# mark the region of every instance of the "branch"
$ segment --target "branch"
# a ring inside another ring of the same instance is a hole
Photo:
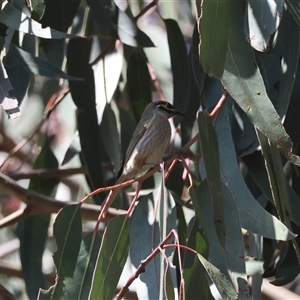
[[[78,174],[86,174],[87,172],[87,168],[85,167],[78,167],[78,168],[58,169],[60,168],[52,169],[38,169],[32,170],[25,172],[19,172],[7,173],[6,175],[15,180],[28,179],[45,179],[57,177],[65,177]]]
[[[22,218],[32,215],[40,214],[45,213],[57,213],[61,209],[67,205],[74,204],[74,202],[70,201],[61,201],[38,193],[24,188],[19,185],[14,180],[0,172],[0,190],[1,190],[10,196],[17,197],[20,201],[24,202],[28,206],[22,211],[18,211],[0,220],[0,228],[14,223]],[[85,219],[93,220],[97,220],[101,209],[101,206],[91,204],[87,204],[83,203],[81,207],[82,217]],[[112,218],[118,215],[125,214],[126,211],[110,208],[102,221],[107,222]]]

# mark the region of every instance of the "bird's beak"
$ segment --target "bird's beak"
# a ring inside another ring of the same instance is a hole
[[[176,115],[184,116],[186,115],[180,112],[181,111],[176,111]]]

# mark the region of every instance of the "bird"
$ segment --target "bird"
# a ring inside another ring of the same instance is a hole
[[[119,172],[116,184],[119,184],[132,179],[138,178],[144,175],[149,169],[160,161],[169,144],[171,136],[171,128],[168,118],[178,115],[184,116],[184,114],[180,112],[171,104],[169,102],[160,100],[161,101],[153,101],[147,105],[134,132],[122,163],[122,166]]]
[[[169,144],[171,136],[171,128],[168,118],[178,115],[184,116],[184,114],[178,111],[173,105],[166,101],[158,100],[160,101],[153,101],[147,105],[133,134],[124,158],[122,162],[122,166],[118,174],[118,178],[115,185],[120,184],[132,179],[137,179],[145,174],[151,167],[160,162],[161,159]],[[97,223],[98,225],[106,214],[107,211],[110,206],[121,189],[117,188],[110,191],[102,206]],[[133,202],[127,212],[131,211]]]

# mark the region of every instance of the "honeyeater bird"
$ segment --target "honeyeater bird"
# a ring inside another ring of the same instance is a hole
[[[117,184],[121,183],[134,178],[137,178],[143,175],[153,166],[160,161],[169,144],[171,136],[171,131],[170,124],[168,120],[171,117],[177,115],[184,115],[175,109],[169,102],[163,101],[154,101],[147,105],[135,130],[123,161],[122,163],[122,167],[119,173],[119,177],[116,183]]]
[[[116,184],[122,183],[131,179],[138,178],[145,174],[148,170],[160,161],[169,144],[171,136],[171,131],[170,124],[168,119],[173,116],[178,115],[183,115],[182,113],[175,109],[175,107],[168,102],[164,101],[154,101],[147,105],[135,130],[122,163],[122,167],[119,172]],[[100,215],[104,215],[106,211],[120,190],[119,188],[112,191],[107,199]]]

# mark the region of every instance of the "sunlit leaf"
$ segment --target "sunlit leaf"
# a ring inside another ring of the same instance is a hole
[[[279,148],[281,152],[295,164],[300,165],[300,159],[292,153],[292,142],[283,127],[279,117],[266,93],[262,78],[255,61],[254,53],[244,36],[241,10],[236,9],[236,15],[230,29],[228,49],[225,62],[225,70],[221,79],[225,87],[234,99],[245,112],[254,125],[263,133]]]
[[[250,43],[252,47],[259,51],[266,51],[269,46],[270,35],[273,34],[278,27],[280,23],[283,12],[283,0],[269,1],[263,1],[247,0],[247,15],[245,19],[245,26],[247,29],[247,35],[249,39]]]
[[[136,24],[132,21],[126,13],[125,11],[119,10],[118,15],[118,30],[117,28],[119,38],[123,43],[133,47],[154,47],[154,45],[150,38],[142,31],[138,28]]]
[[[15,8],[8,2],[4,1],[2,5],[1,19],[1,23],[9,27],[22,32],[34,35],[38,37],[52,39],[70,38],[72,35],[49,28],[50,27],[43,28],[41,24],[31,19],[25,14]]]

